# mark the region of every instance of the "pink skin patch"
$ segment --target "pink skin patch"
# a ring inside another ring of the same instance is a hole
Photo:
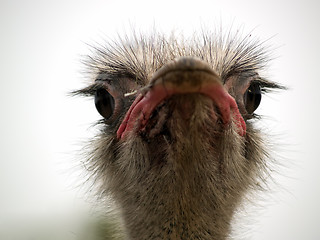
[[[145,95],[139,94],[133,102],[117,132],[118,139],[123,139],[128,133],[134,129],[136,124],[139,124],[138,129],[143,129],[155,108],[164,100],[175,94],[190,93],[201,93],[211,98],[221,113],[222,120],[225,126],[229,124],[231,120],[231,114],[233,117],[240,136],[244,136],[246,132],[246,124],[240,113],[236,102],[234,99],[221,84],[209,83],[199,89],[191,89],[185,90],[172,86],[165,86],[162,84],[153,85],[150,90]]]

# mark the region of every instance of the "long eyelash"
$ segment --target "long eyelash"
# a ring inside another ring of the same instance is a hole
[[[97,90],[101,88],[105,88],[105,86],[103,84],[99,83],[93,83],[93,84],[85,88],[78,90],[73,91],[69,94],[72,96],[85,96],[87,97],[94,96]]]
[[[275,82],[271,82],[265,79],[261,78],[258,79],[253,81],[253,82],[257,82],[259,84],[261,88],[261,92],[266,93],[271,92],[278,89],[279,90],[284,90],[288,89],[286,87]]]

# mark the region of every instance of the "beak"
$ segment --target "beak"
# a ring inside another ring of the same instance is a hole
[[[207,63],[196,58],[188,57],[182,57],[166,64],[155,73],[150,81],[149,86],[144,89],[142,93],[140,93],[132,104],[119,128],[117,132],[117,137],[120,139],[124,138],[128,133],[134,129],[137,123],[139,129],[143,128],[147,123],[153,111],[160,103],[174,95],[180,94],[197,93],[203,94],[211,98],[214,103],[219,110],[224,125],[228,125],[233,117],[237,127],[239,135],[244,136],[246,131],[246,125],[240,113],[236,102],[232,96],[227,91],[224,87],[220,78]]]

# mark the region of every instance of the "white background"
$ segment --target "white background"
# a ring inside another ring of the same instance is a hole
[[[268,201],[254,218],[248,234],[252,239],[313,240],[320,239],[319,217],[320,213],[320,182],[318,149],[319,145],[319,84],[320,3],[315,0],[278,1],[273,0],[265,1],[149,1],[46,1],[32,0],[28,1],[2,0],[0,4],[0,105],[0,239],[27,239],[29,227],[37,231],[35,225],[50,229],[57,222],[72,221],[78,213],[86,210],[90,204],[84,200],[82,191],[75,187],[77,180],[77,170],[73,167],[77,160],[75,152],[94,131],[89,125],[99,118],[91,101],[67,97],[68,91],[84,86],[84,79],[80,62],[81,54],[86,54],[88,47],[85,43],[92,43],[106,37],[111,37],[131,24],[140,29],[148,29],[154,25],[165,32],[175,28],[189,33],[198,29],[201,24],[210,28],[222,22],[229,26],[234,21],[234,29],[240,27],[263,40],[274,36],[269,42],[275,49],[273,53],[274,59],[270,64],[268,77],[289,87],[288,91],[264,97],[259,113],[268,117],[261,123],[269,134],[274,135],[278,161],[285,166],[276,177],[276,181],[279,186],[269,197]],[[21,232],[23,236],[18,236],[16,232]]]

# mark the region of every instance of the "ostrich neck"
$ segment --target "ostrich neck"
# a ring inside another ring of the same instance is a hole
[[[226,239],[229,232],[229,228],[233,210],[231,206],[227,207],[225,202],[222,206],[218,200],[213,200],[201,195],[203,194],[186,188],[180,189],[176,184],[175,188],[170,188],[167,192],[160,195],[154,192],[151,192],[143,197],[141,192],[135,192],[135,200],[130,204],[123,208],[124,217],[130,239],[194,239],[211,239],[219,240]],[[229,201],[232,206],[233,204]]]
[[[125,189],[117,189],[116,200],[120,203],[129,239],[208,239],[221,240],[227,238],[231,219],[240,197],[238,190],[233,181],[226,180],[226,171],[224,167],[222,156],[217,154],[212,148],[200,143],[190,146],[191,143],[181,143],[173,146],[165,153],[157,152],[155,147],[152,155],[157,156],[157,160],[152,161],[149,166],[143,158],[138,161],[131,160],[130,171],[137,171],[128,178],[128,174],[124,177],[121,186]]]

